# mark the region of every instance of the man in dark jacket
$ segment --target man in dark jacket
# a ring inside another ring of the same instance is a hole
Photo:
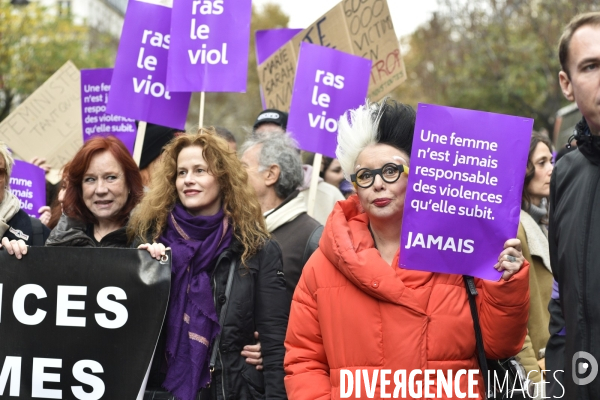
[[[574,18],[564,31],[559,44],[559,55],[562,69],[559,74],[561,89],[568,100],[576,102],[583,116],[576,128],[575,137],[579,149],[564,156],[554,169],[551,183],[550,202],[549,237],[551,264],[560,295],[560,307],[551,307],[552,319],[558,322],[562,316],[565,324],[564,371],[564,399],[592,400],[600,398],[600,380],[597,376],[600,357],[600,302],[597,297],[600,290],[600,40],[600,12],[580,15]]]
[[[264,215],[266,219],[267,228],[281,247],[283,256],[283,270],[290,299],[299,280],[303,268],[307,260],[317,247],[323,228],[321,224],[306,213],[307,209],[303,193],[299,192],[296,188],[303,182],[303,174],[302,165],[295,142],[285,133],[272,133],[265,137],[251,139],[243,144],[241,161],[248,171],[249,179],[257,194]]]

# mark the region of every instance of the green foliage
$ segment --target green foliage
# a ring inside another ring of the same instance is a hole
[[[116,54],[117,42],[106,33],[99,32],[86,26],[76,25],[69,16],[63,16],[34,2],[24,6],[12,6],[9,0],[0,0],[0,122],[6,117],[17,99],[21,101],[34,91],[59,68],[67,61],[72,60],[78,68],[111,67],[114,63],[114,58]]]
[[[279,5],[267,3],[260,11],[253,4],[252,13],[250,43],[248,65],[247,93],[206,93],[206,98],[204,118],[204,126],[221,126],[231,130],[239,142],[243,140],[254,122],[256,117],[262,109],[256,60],[255,45],[255,32],[259,30],[281,28],[287,27],[290,18],[283,13]],[[188,132],[194,131],[198,127],[199,109],[199,94],[195,93],[192,98],[188,120]],[[240,127],[248,128],[240,131]]]
[[[427,102],[451,106],[524,116],[534,118],[536,129],[546,128],[551,133],[555,112],[567,101],[563,98],[558,82],[558,73],[560,69],[557,52],[557,43],[564,27],[577,13],[600,9],[596,0],[533,0],[529,1],[513,0],[442,0],[440,12],[434,14],[428,22],[416,30],[404,43],[410,48],[405,57],[408,78],[407,82],[395,91],[395,96],[407,103]]]

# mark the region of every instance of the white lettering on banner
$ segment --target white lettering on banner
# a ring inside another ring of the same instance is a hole
[[[206,44],[203,44],[201,50],[198,50],[194,53],[188,49],[188,53],[190,60],[191,64],[196,65],[200,59],[201,64],[215,64],[221,63],[224,64],[228,64],[227,55],[227,44],[223,42],[221,51],[214,49],[206,51]]]
[[[101,289],[97,294],[96,299],[98,306],[104,310],[115,315],[114,319],[109,319],[105,313],[95,313],[95,319],[98,325],[106,329],[117,329],[123,327],[128,319],[128,309],[116,300],[127,300],[126,292],[122,288],[110,286]],[[85,310],[85,301],[70,300],[70,296],[87,296],[87,286],[69,286],[57,285],[56,312],[56,326],[86,327],[86,317],[80,316],[69,316],[69,310]],[[39,300],[47,297],[46,291],[41,286],[34,284],[26,284],[17,289],[13,297],[12,307],[15,318],[24,325],[39,325],[44,319],[48,312],[37,308],[34,314],[30,315],[25,312],[25,300],[29,295],[33,295]],[[2,307],[3,291],[3,284],[0,284],[0,311]],[[114,297],[114,301],[108,297]]]
[[[164,84],[160,82],[152,82],[152,75],[148,75],[146,79],[138,80],[137,76],[132,78],[133,87],[135,93],[141,93],[145,95],[150,95],[158,98],[163,97],[167,100],[171,99],[170,93],[166,89]],[[153,30],[144,30],[141,41],[142,45],[149,43],[150,46],[162,48],[168,50],[170,45],[170,35],[152,31]],[[151,71],[155,71],[158,61],[156,57],[151,55],[145,55],[145,47],[141,45],[138,55],[136,66],[140,69]]]
[[[58,326],[63,326],[86,327],[86,321],[84,317],[72,317],[68,315],[69,310],[85,310],[85,302],[81,301],[73,301],[69,299],[69,295],[74,295],[85,296],[87,293],[87,288],[83,286],[59,286],[57,288],[57,301],[56,324]]]
[[[27,179],[12,177],[10,179],[10,185],[25,186],[29,188],[33,187],[32,186],[32,181]]]
[[[86,373],[85,368],[89,369],[93,373],[103,373],[104,371],[102,365],[93,360],[79,360],[73,367],[72,373],[74,378],[81,383],[91,386],[93,390],[89,393],[83,390],[83,386],[72,386],[71,388],[74,395],[77,399],[94,400],[100,399],[104,395],[105,389],[105,384],[99,377]]]
[[[62,359],[52,358],[40,358],[34,357],[32,360],[32,381],[31,394],[32,398],[63,399],[62,390],[44,388],[44,382],[51,382],[59,383],[61,377],[60,373],[52,373],[46,372],[46,368],[51,368],[55,369],[62,368]],[[82,400],[98,400],[105,394],[105,385],[102,379],[85,371],[87,369],[96,374],[105,372],[102,365],[96,361],[92,360],[80,360],[73,365],[72,372],[73,376],[78,382],[92,387],[92,392],[85,392],[82,386],[72,386],[71,391],[76,398]],[[10,390],[8,395],[12,397],[18,397],[20,394],[22,361],[22,357],[6,356],[2,368],[0,375],[0,396],[3,396],[10,375]]]
[[[414,247],[418,247],[430,249],[437,247],[438,250],[445,251],[450,250],[454,252],[460,252],[468,254],[472,253],[474,250],[474,240],[468,239],[438,236],[431,235],[420,233],[414,233],[414,240],[413,237],[413,232],[409,230],[407,243],[405,247],[407,249]]]
[[[21,357],[7,356],[5,359],[0,375],[0,396],[4,395],[4,391],[8,382],[8,378],[10,374],[11,379],[10,384],[10,390],[9,394],[11,397],[20,395],[21,362]]]
[[[25,299],[28,295],[33,294],[39,299],[48,297],[45,291],[41,286],[33,284],[28,284],[19,288],[15,293],[13,300],[13,313],[18,321],[25,325],[36,325],[42,322],[46,315],[46,311],[38,309],[33,315],[26,314],[24,307]]]
[[[211,15],[209,14],[219,15],[223,13],[223,0],[213,0],[215,1],[207,0],[195,0],[192,4],[192,14],[196,15],[198,11],[203,15]],[[198,5],[200,8],[198,9]]]
[[[97,297],[97,302],[100,307],[107,311],[114,313],[116,317],[113,321],[107,318],[106,314],[100,313],[95,314],[95,318],[98,324],[99,325],[107,329],[116,329],[124,326],[128,318],[128,311],[122,304],[115,301],[111,301],[107,296],[114,296],[115,300],[127,300],[126,292],[122,289],[117,287],[107,287],[99,290]]]
[[[380,387],[379,398],[407,398],[407,393],[414,398],[442,398],[442,391],[446,392],[444,397],[453,398],[479,398],[474,389],[478,382],[475,375],[479,375],[479,370],[458,370],[452,379],[453,370],[448,371],[428,369],[424,370],[416,369],[410,371],[407,382],[407,370],[397,370],[393,372],[393,393],[387,392],[387,387],[392,385],[387,377],[392,375],[392,370],[388,369],[361,370],[357,369],[354,374],[349,369],[340,369],[340,398],[361,398],[361,389],[364,385],[367,398],[374,398],[378,382]],[[460,383],[463,376],[467,376],[467,383],[468,393],[462,392]],[[437,387],[436,394],[430,390]]]
[[[62,399],[62,390],[54,389],[44,389],[44,382],[60,382],[60,374],[45,372],[45,368],[62,368],[62,359],[44,358],[33,358],[32,379],[32,386],[31,395],[35,398],[39,398]]]
[[[192,23],[191,27],[190,38],[193,39],[208,39],[208,36],[210,32],[210,28],[206,25],[205,24],[199,25],[196,29],[195,27],[196,23],[196,19],[192,19],[191,23]]]
[[[202,44],[201,49],[188,49],[188,57],[192,65],[203,64],[228,64],[227,53],[227,43],[222,43],[221,50],[217,49],[207,49],[206,44]],[[192,2],[192,15],[220,15],[224,12],[223,5],[223,0],[196,0]],[[190,39],[197,40],[204,40],[209,39],[210,31],[210,27],[204,23],[197,26],[197,20],[192,16],[190,28]]]
[[[321,83],[326,86],[333,87],[338,90],[344,88],[344,83],[345,77],[341,75],[334,75],[333,73],[320,70],[316,71],[315,81],[316,85],[314,86],[311,100],[311,104],[328,109],[331,98],[327,93],[319,93],[319,88],[318,84]],[[322,111],[322,113],[313,115],[312,111],[308,114],[310,126],[313,128],[325,129],[332,133],[337,132],[337,120],[333,118],[327,118],[327,114],[326,111]]]

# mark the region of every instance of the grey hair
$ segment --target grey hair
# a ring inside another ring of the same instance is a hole
[[[8,177],[9,179],[14,165],[14,160],[6,144],[0,141],[0,154],[3,158],[5,162],[5,169],[6,167]],[[7,180],[8,183],[8,178]]]
[[[285,199],[300,186],[303,181],[303,171],[297,143],[288,133],[273,132],[259,136],[253,136],[244,143],[240,152],[242,154],[255,145],[262,145],[258,161],[259,165],[259,171],[264,171],[272,165],[278,165],[280,169],[280,174],[277,182],[274,187],[276,193],[279,198]]]
[[[350,110],[340,117],[338,124],[338,128],[336,156],[342,168],[346,179],[350,181],[350,175],[354,173],[355,167],[355,163],[359,155],[366,147],[377,143],[379,119],[381,118],[381,108],[378,103],[371,103],[367,100],[364,105],[359,106],[357,109]]]

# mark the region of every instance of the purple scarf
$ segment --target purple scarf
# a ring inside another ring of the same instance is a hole
[[[198,391],[210,382],[209,362],[210,358],[210,345],[220,330],[210,283],[210,277],[217,258],[231,243],[232,229],[228,225],[223,210],[212,216],[191,216],[179,202],[168,216],[167,226],[158,241],[172,248],[172,278],[170,299],[167,312],[166,341],[167,372],[163,387],[179,398],[185,400],[195,400]]]

